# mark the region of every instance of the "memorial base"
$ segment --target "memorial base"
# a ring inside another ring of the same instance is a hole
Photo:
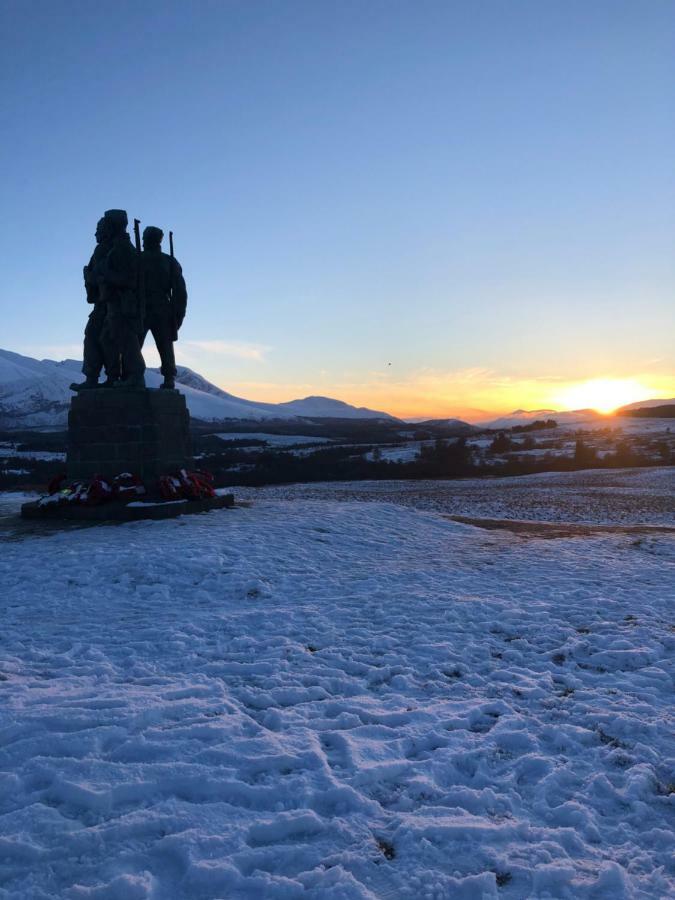
[[[111,485],[117,476],[128,473],[142,483],[145,492],[129,499],[91,503],[56,498],[24,504],[21,511],[22,518],[50,520],[109,521],[131,521],[137,519],[160,519],[234,506],[232,494],[200,499],[167,499],[161,494],[159,478],[193,468],[188,412],[184,396],[175,390],[98,388],[82,391],[71,399],[66,465],[66,483],[91,482],[96,475]]]
[[[66,465],[68,481],[89,480],[96,474],[110,480],[125,472],[139,477],[145,486],[150,498],[156,499],[158,478],[193,466],[188,412],[184,396],[176,390],[99,388],[80,392],[72,398],[68,421],[68,440]]]

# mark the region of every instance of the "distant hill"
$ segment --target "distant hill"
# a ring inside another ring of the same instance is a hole
[[[305,398],[278,404],[273,407],[296,415],[310,417],[341,419],[352,418],[375,418],[393,421],[396,418],[384,412],[371,410],[364,407],[354,407],[342,401],[322,396],[310,396]]]
[[[623,410],[629,410],[643,408],[648,408],[663,405],[670,405],[675,404],[675,398],[653,398],[645,400],[638,401],[622,406],[617,412],[619,413]]]
[[[473,433],[480,429],[462,420],[454,418],[438,418],[440,419],[418,420],[414,420],[414,428],[423,430],[424,428],[439,429],[443,429],[460,435]]]
[[[567,426],[597,421],[605,422],[613,416],[662,417],[671,418],[672,413],[656,412],[656,409],[666,409],[675,404],[675,399],[650,399],[629,404],[618,409],[609,416],[592,409],[584,409],[569,411],[560,411],[552,409],[525,410],[519,409],[508,415],[477,423],[483,428],[490,429],[505,429],[520,425],[525,425],[538,420],[554,419],[560,426]]]
[[[651,417],[673,417],[668,414],[664,416],[657,413],[655,409],[661,409],[675,406],[675,398],[665,399],[667,398],[657,398],[637,402],[625,405],[615,411],[615,415],[635,415]]]
[[[591,409],[586,409],[570,411],[559,411],[551,409],[541,409],[528,411],[520,409],[508,415],[484,422],[479,423],[482,428],[489,429],[504,429],[520,425],[526,425],[539,420],[544,421],[553,418],[559,425],[572,425],[578,423],[602,419],[606,418],[596,411]]]
[[[660,405],[640,407],[631,409],[625,408],[621,411],[617,411],[616,415],[639,418],[675,418],[675,400],[673,403]]]
[[[38,360],[5,350],[0,350],[0,428],[7,430],[28,429],[60,429],[66,426],[71,393],[70,382],[82,380],[81,362],[74,360]],[[177,377],[177,387],[185,396],[192,420],[213,423],[234,421],[299,421],[305,418],[384,420],[394,423],[398,420],[384,412],[355,407],[341,401],[322,397],[312,397],[280,404],[256,403],[229,394],[189,368],[180,366]],[[146,382],[149,387],[158,388],[163,378],[155,368],[146,371]]]

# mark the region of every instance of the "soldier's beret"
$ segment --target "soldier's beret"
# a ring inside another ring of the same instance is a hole
[[[159,227],[153,226],[147,226],[143,232],[143,238],[150,241],[151,243],[154,242],[161,243],[164,233]]]
[[[105,211],[105,218],[118,225],[122,225],[126,227],[128,224],[128,220],[127,211],[120,209],[110,209]]]

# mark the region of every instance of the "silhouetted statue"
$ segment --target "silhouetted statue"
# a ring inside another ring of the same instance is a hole
[[[99,280],[101,300],[106,303],[106,317],[102,338],[107,354],[120,359],[123,380],[115,382],[115,387],[145,388],[145,364],[141,351],[141,343],[143,323],[143,298],[140,277],[139,254],[132,244],[127,231],[128,219],[126,211],[113,209],[105,212],[106,228],[110,229],[111,246],[103,261]]]
[[[88,263],[83,270],[87,302],[94,305],[84,331],[83,373],[86,377],[85,381],[79,384],[72,384],[70,388],[76,391],[98,387],[99,376],[104,366],[107,378],[104,386],[110,386],[120,377],[119,362],[119,355],[110,354],[102,339],[107,311],[107,305],[101,298],[99,281],[103,263],[112,245],[107,221],[104,216],[98,221],[95,234],[97,245]]]
[[[152,332],[161,360],[161,372],[164,378],[161,388],[171,389],[175,387],[176,368],[173,342],[177,340],[178,332],[185,316],[187,301],[187,291],[180,264],[174,257],[160,251],[164,231],[154,226],[147,226],[143,232],[142,270],[145,293],[145,314],[141,342],[142,347],[148,332]]]

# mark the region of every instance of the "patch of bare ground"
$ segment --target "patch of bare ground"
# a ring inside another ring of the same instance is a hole
[[[456,515],[448,515],[444,517],[460,523],[490,530],[506,530],[526,538],[541,538],[548,539],[578,537],[583,537],[604,534],[652,534],[675,533],[675,527],[642,524],[630,525],[555,523],[520,520],[479,518]]]

